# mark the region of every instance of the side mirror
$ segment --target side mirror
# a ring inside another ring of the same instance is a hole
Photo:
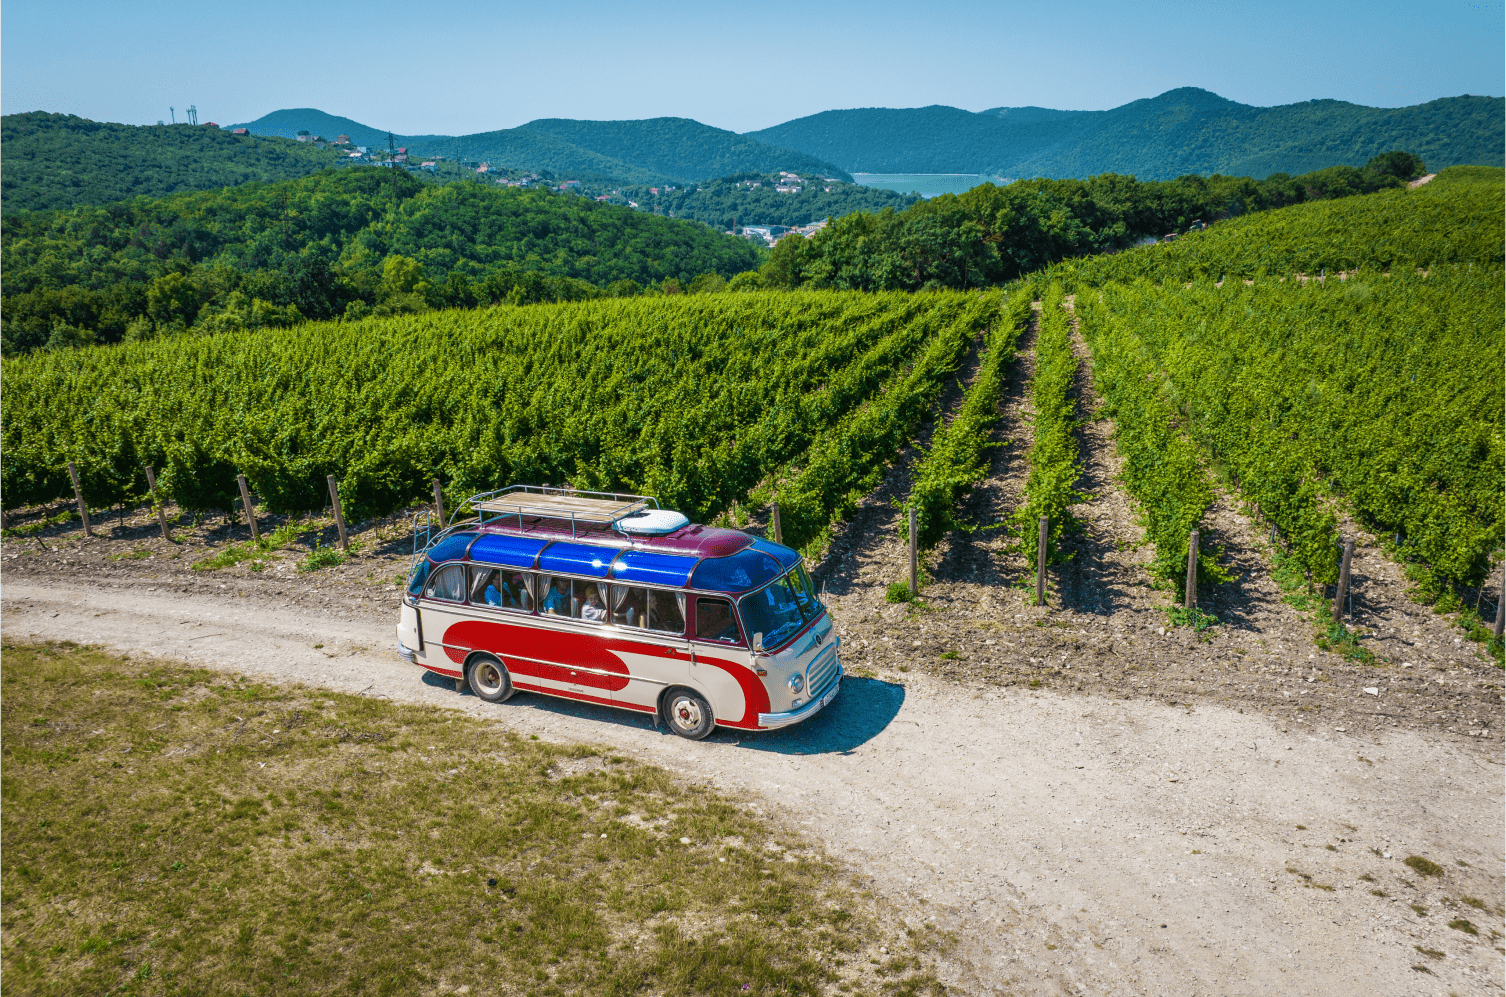
[[[763,633],[755,633],[753,636],[753,650],[756,655],[761,655],[764,653],[763,640]]]

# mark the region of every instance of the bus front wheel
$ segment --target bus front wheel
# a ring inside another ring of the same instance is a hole
[[[715,725],[713,713],[709,703],[700,694],[688,689],[679,688],[670,690],[665,699],[664,712],[667,724],[673,732],[682,737],[693,740],[700,740],[710,734]]]

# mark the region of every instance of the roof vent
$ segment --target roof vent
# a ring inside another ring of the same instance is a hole
[[[646,536],[660,536],[670,534],[690,524],[688,518],[679,512],[671,510],[646,510],[632,513],[616,521],[614,525],[620,531],[629,535]]]

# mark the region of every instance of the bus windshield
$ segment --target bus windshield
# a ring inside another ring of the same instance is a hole
[[[740,602],[744,625],[749,634],[762,633],[764,647],[776,648],[808,622],[816,618],[822,609],[803,566],[797,565],[792,571],[762,589],[743,598]]]

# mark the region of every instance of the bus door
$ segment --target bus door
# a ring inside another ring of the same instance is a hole
[[[686,684],[692,665],[692,654],[685,627],[685,597],[682,593],[640,586],[616,584],[611,586],[611,636],[607,645],[609,652],[627,667],[627,683],[613,692],[614,700],[618,705],[644,712],[656,711],[660,693],[669,686]]]

